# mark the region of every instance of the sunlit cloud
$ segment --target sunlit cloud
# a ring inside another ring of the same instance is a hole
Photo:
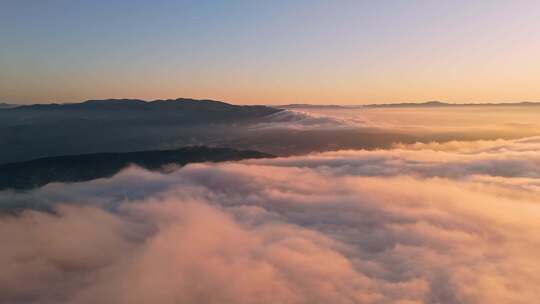
[[[517,138],[535,136],[540,132],[540,126],[537,118],[540,107],[523,105],[513,107],[481,106],[432,108],[428,107],[396,108],[374,108],[344,107],[336,109],[316,108],[309,108],[289,109],[270,115],[253,125],[250,130],[254,131],[265,130],[293,130],[297,131],[314,130],[320,131],[325,130],[341,131],[346,130],[371,130],[377,132],[386,132],[424,137],[443,136],[444,141],[452,140],[477,139]],[[460,145],[478,145],[477,141],[468,144],[460,143]]]
[[[266,303],[532,303],[539,297],[540,269],[538,265],[540,237],[540,187],[538,146],[539,137],[520,140],[402,146],[383,151],[341,151],[286,158],[246,161],[235,163],[189,165],[168,174],[150,172],[133,166],[111,178],[71,184],[53,184],[28,192],[0,192],[0,204],[15,203],[28,208],[0,217],[0,242],[7,245],[0,253],[0,302],[21,303]]]

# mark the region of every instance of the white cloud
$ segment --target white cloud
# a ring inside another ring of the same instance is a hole
[[[540,210],[538,137],[514,141],[480,142],[474,145],[454,143],[449,147],[438,145],[406,146],[384,151],[341,151],[297,157],[215,164],[190,165],[169,174],[155,173],[132,167],[111,178],[73,184],[54,184],[26,193],[0,192],[0,203],[25,204],[35,207],[52,206],[57,214],[27,210],[15,216],[5,215],[0,218],[0,243],[7,245],[0,252],[0,302],[13,303],[369,303],[533,303],[539,298]]]
[[[306,111],[292,110],[284,110],[268,116],[265,121],[259,122],[252,127],[253,130],[278,129],[309,130],[323,130],[328,129],[332,130],[343,129],[368,128],[374,128],[379,126],[359,115],[354,117],[342,117],[325,113],[315,113]]]

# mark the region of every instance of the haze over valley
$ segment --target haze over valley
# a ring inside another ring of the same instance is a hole
[[[359,107],[295,105],[291,107],[249,106],[240,106],[217,101],[180,98],[172,100],[145,101],[124,99],[116,100],[94,100],[74,103],[25,105],[0,110],[0,143],[5,148],[0,151],[0,164],[44,157],[107,152],[131,152],[135,151],[173,149],[188,146],[209,146],[256,150],[277,155],[292,155],[341,149],[366,149],[387,148],[398,143],[463,140],[510,139],[540,134],[540,127],[537,121],[540,108],[537,104],[428,106],[424,103],[377,106],[366,105]]]

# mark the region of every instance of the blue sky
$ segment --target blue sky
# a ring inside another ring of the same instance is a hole
[[[288,102],[345,103],[387,102],[440,99],[459,102],[474,101],[513,101],[538,99],[540,92],[535,83],[540,71],[537,55],[540,51],[539,2],[533,1],[200,1],[158,1],[0,0],[0,100],[16,102],[37,102],[70,101],[97,98],[124,97],[149,99],[182,97],[213,98],[238,103],[284,103]]]

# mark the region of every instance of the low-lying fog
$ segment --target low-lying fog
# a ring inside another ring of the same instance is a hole
[[[324,151],[340,149],[360,149],[387,148],[396,143],[431,142],[432,141],[443,142],[455,140],[509,139],[540,135],[540,106],[467,106],[461,107],[414,108],[352,108],[334,109],[298,108],[273,114],[251,127],[243,141],[235,143],[279,154],[299,154],[314,151]],[[278,140],[281,145],[273,145]]]

